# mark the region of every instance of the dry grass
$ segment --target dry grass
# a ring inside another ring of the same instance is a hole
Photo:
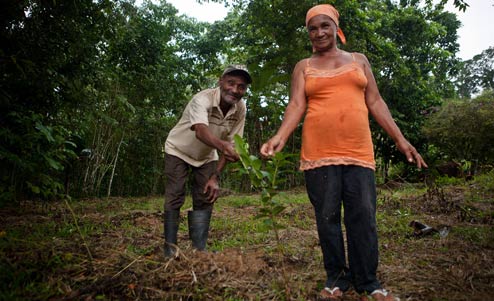
[[[253,219],[257,207],[248,204],[237,205],[239,196],[229,195],[219,201],[210,233],[210,253],[197,252],[191,249],[186,229],[186,212],[182,212],[182,225],[179,234],[179,252],[177,258],[164,259],[162,245],[162,213],[158,210],[161,200],[135,199],[87,200],[73,204],[81,233],[76,230],[70,211],[63,202],[40,205],[29,202],[16,209],[4,209],[0,211],[0,267],[3,271],[0,298],[7,300],[316,300],[325,279],[312,209],[308,202],[288,202],[281,221],[286,227],[280,233],[281,253],[271,231],[255,231],[260,228],[260,221]],[[381,258],[379,276],[385,287],[395,292],[404,300],[490,300],[494,285],[494,240],[492,215],[493,201],[466,202],[463,190],[453,189],[448,191],[432,191],[416,196],[397,198],[387,191],[380,191],[385,203],[379,205],[379,214]],[[413,219],[418,219],[432,226],[447,225],[452,229],[445,238],[437,234],[416,238],[407,223]],[[344,300],[358,300],[356,292],[349,292]],[[134,210],[140,203],[153,205]],[[88,244],[89,252],[85,249],[84,242]]]

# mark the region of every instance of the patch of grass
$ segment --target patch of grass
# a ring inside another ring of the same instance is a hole
[[[142,247],[140,247],[132,244],[127,246],[127,251],[138,256],[145,255],[152,253],[153,249],[153,247],[152,246]]]
[[[307,230],[315,229],[315,223],[316,223],[312,207],[307,206],[301,209],[306,211],[302,212],[296,212],[295,214],[291,215],[287,215],[283,216],[285,217],[283,224],[286,227],[293,227],[298,229]]]
[[[212,242],[212,249],[218,251],[224,250],[226,248],[239,247],[253,245],[261,243],[266,240],[267,240],[270,235],[270,227],[266,225],[260,220],[253,217],[241,219],[237,218],[221,218],[213,216],[211,223],[211,228],[217,236],[215,238]]]
[[[255,195],[242,195],[231,197],[233,196],[229,196],[222,198],[218,199],[215,205],[215,210],[221,210],[226,209],[232,207],[237,208],[241,208],[253,206],[259,206],[260,204],[259,196],[257,194]]]
[[[61,273],[75,260],[71,254],[65,254],[61,251],[52,250],[48,250],[44,252],[39,251],[40,244],[37,249],[35,251],[17,246],[16,254],[22,256],[23,260],[11,262],[3,251],[9,251],[2,248],[2,258],[0,261],[0,292],[0,300],[47,300],[57,288],[57,284],[50,280],[49,275]]]
[[[447,186],[458,185],[462,185],[465,183],[465,179],[461,178],[444,176],[440,176],[435,179],[435,184],[440,187]]]
[[[427,187],[423,185],[414,183],[402,183],[400,186],[395,189],[391,191],[389,191],[392,197],[399,199],[408,199],[424,193],[427,191]]]
[[[494,192],[494,169],[486,173],[475,176],[474,181],[477,184],[481,187],[482,187],[484,191],[489,192]]]
[[[304,189],[304,191],[300,192],[280,192],[276,197],[275,195],[274,199],[283,201],[287,204],[310,204],[307,194]]]
[[[466,198],[471,201],[486,204],[494,204],[494,169],[488,173],[476,176],[471,182],[468,182],[468,189],[466,194]]]
[[[155,211],[163,211],[164,202],[164,198],[161,198],[157,197],[155,198],[142,198],[125,200],[122,204],[124,210],[134,210]]]
[[[395,214],[397,215],[390,215],[384,212],[378,212],[376,216],[379,232],[381,235],[390,236],[394,238],[405,237],[411,232],[409,224],[413,217],[409,215]]]
[[[226,248],[250,246],[268,241],[273,241],[272,226],[256,218],[258,211],[261,206],[261,202],[258,195],[239,195],[235,196],[230,196],[218,200],[215,206],[211,223],[211,227],[215,232],[221,234],[212,243],[211,248],[216,251],[220,251]],[[280,218],[278,222],[285,226],[291,226],[307,228],[314,225],[314,220],[308,220],[302,216],[296,215],[285,216],[281,213]],[[275,197],[278,200],[282,200],[287,206],[291,205],[296,208],[298,205],[308,203],[307,195],[303,192],[301,193],[281,193]],[[221,218],[215,213],[228,212],[233,212],[239,213],[225,218]]]
[[[215,252],[200,255],[189,248],[186,211],[193,207],[189,196],[182,209],[178,243],[184,255],[177,260],[168,261],[163,257],[162,224],[163,199],[159,197],[138,199],[110,199],[75,201],[70,203],[75,213],[81,232],[95,258],[91,264],[71,214],[63,202],[50,204],[42,208],[33,203],[18,211],[0,211],[0,300],[46,300],[50,299],[91,300],[257,300],[286,300],[280,271],[281,261],[285,264],[291,291],[291,300],[313,300],[324,283],[325,277],[321,251],[318,243],[313,209],[304,190],[277,194],[277,201],[283,202],[285,209],[277,218],[284,228],[280,230],[280,240],[284,249],[281,256],[276,246],[274,235],[269,226],[255,217],[261,205],[258,194],[224,196],[217,201],[213,214],[208,249]],[[381,258],[380,280],[407,300],[465,300],[465,295],[476,296],[478,301],[491,295],[492,287],[491,281],[494,240],[491,221],[488,214],[493,212],[492,202],[485,198],[465,198],[462,193],[470,188],[463,186],[445,190],[445,195],[453,205],[451,211],[431,211],[427,209],[438,205],[436,199],[426,199],[426,189],[417,185],[401,185],[397,188],[379,190],[377,215]],[[411,220],[419,220],[434,227],[445,223],[452,228],[446,238],[436,234],[417,238],[412,236],[413,230],[409,225]],[[460,220],[462,207],[475,218],[475,223],[470,219]],[[489,197],[492,193],[475,186],[482,195]]]
[[[451,235],[458,238],[458,239],[467,241],[472,244],[477,246],[482,247],[494,248],[494,232],[492,226],[486,225],[480,225],[476,226],[472,225],[460,226],[461,225],[454,227],[451,231]]]

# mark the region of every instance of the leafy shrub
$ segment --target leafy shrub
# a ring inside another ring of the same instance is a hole
[[[475,177],[475,183],[476,183],[486,191],[489,192],[494,192],[494,168],[493,170]]]
[[[0,171],[0,204],[7,204],[15,200],[28,199],[39,199],[48,200],[61,197],[64,192],[64,186],[62,182],[62,175],[67,164],[76,157],[74,150],[76,146],[70,139],[70,132],[65,127],[58,125],[46,125],[47,121],[39,114],[28,112],[21,114],[12,111],[4,118],[12,129],[4,128],[0,132],[0,140],[2,144],[0,151],[0,163],[2,167]],[[13,133],[13,127],[17,132]]]
[[[487,91],[476,99],[465,101],[452,101],[444,104],[439,111],[431,115],[423,127],[423,131],[430,142],[441,150],[444,156],[452,160],[477,162],[480,164],[488,164],[494,162],[494,148],[491,147],[494,140],[494,91]]]

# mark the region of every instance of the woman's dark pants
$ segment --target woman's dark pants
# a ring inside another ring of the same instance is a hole
[[[336,165],[321,167],[305,171],[306,186],[309,198],[315,210],[316,220],[320,243],[322,250],[325,269],[327,273],[326,287],[338,287],[343,291],[348,290],[352,284],[358,293],[371,292],[381,287],[376,275],[378,263],[378,245],[375,213],[376,215],[376,193],[374,171],[368,168],[356,166]],[[346,232],[348,251],[348,266],[346,261],[344,241],[341,223],[341,214],[342,204],[344,209],[344,221]]]

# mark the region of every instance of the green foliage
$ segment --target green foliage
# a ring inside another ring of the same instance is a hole
[[[457,63],[452,54],[458,51],[455,33],[460,24],[454,15],[443,11],[441,7],[428,6],[421,8],[418,1],[396,5],[379,1],[373,1],[366,4],[368,12],[365,17],[371,25],[357,37],[357,41],[371,41],[363,44],[359,43],[356,50],[367,54],[372,65],[381,94],[385,100],[396,122],[406,137],[419,149],[425,146],[424,140],[420,134],[420,129],[424,121],[424,114],[430,107],[438,104],[441,97],[453,95],[453,88],[448,79],[447,75]],[[376,148],[376,156],[382,157],[383,161],[395,163],[403,160],[393,142],[376,123],[372,121],[373,133],[373,138]],[[353,31],[360,31],[357,27]]]
[[[431,115],[424,126],[423,131],[429,141],[441,150],[444,155],[451,160],[477,162],[480,164],[492,164],[494,161],[494,152],[492,148],[492,141],[494,141],[494,95],[491,91],[476,99],[464,101],[452,101],[444,104],[439,111]]]
[[[216,1],[231,6],[231,11],[225,20],[209,24],[177,15],[177,10],[167,2],[145,1],[138,7],[133,0],[110,1],[106,0],[34,1],[6,1],[0,12],[0,118],[0,200],[7,202],[34,198],[53,199],[66,194],[74,197],[120,195],[146,195],[163,193],[163,145],[168,132],[177,121],[188,99],[201,89],[214,86],[222,69],[228,63],[246,63],[254,78],[247,100],[248,108],[245,135],[252,153],[279,127],[289,97],[290,75],[297,61],[310,55],[311,49],[304,25],[305,13],[312,5],[326,1],[250,0]],[[456,34],[459,24],[455,16],[443,10],[444,0],[435,6],[432,1],[331,1],[341,12],[341,25],[347,36],[348,44],[340,46],[345,50],[365,53],[371,62],[382,93],[403,132],[416,145],[422,145],[418,130],[422,123],[422,112],[438,102],[438,98],[452,94],[449,77],[459,68],[454,55],[458,50]],[[376,152],[385,162],[402,160],[393,143],[382,132],[374,130]],[[286,156],[289,162],[283,172],[287,181],[277,186],[286,188],[301,185],[304,177],[296,171],[296,156]],[[481,69],[482,64],[492,56],[487,52],[475,60],[468,74],[481,74],[483,88],[489,84],[488,69]],[[301,141],[299,128],[285,145],[288,153],[299,152]],[[232,173],[227,179],[234,190],[245,186],[244,179]],[[466,2],[454,0],[455,5],[461,10],[467,6]]]
[[[235,148],[240,157],[243,168],[240,173],[248,174],[253,187],[261,192],[262,207],[259,209],[258,218],[263,218],[266,224],[272,226],[274,230],[281,228],[281,226],[276,219],[283,211],[285,207],[282,202],[274,198],[277,194],[278,182],[282,168],[291,162],[287,160],[290,156],[281,152],[277,153],[263,166],[263,162],[255,156],[251,155],[250,156],[248,144],[239,136],[237,134],[234,138],[235,142]]]
[[[494,169],[492,170],[475,177],[475,183],[476,183],[483,189],[488,192],[494,192]]]
[[[455,83],[459,97],[467,99],[480,92],[483,90],[494,90],[494,47],[490,47],[479,54],[474,56],[473,58],[462,63],[457,77]]]
[[[340,13],[340,25],[347,37],[347,45],[339,45],[343,50],[365,53],[373,67],[375,76],[382,95],[386,101],[397,123],[409,140],[420,149],[425,141],[420,135],[420,129],[424,121],[424,114],[430,107],[438,104],[441,97],[454,95],[454,88],[447,76],[454,72],[458,62],[454,55],[458,50],[456,31],[461,25],[454,14],[445,12],[443,6],[430,3],[424,6],[422,1],[374,1],[332,1]],[[249,69],[253,72],[252,96],[249,100],[249,113],[246,128],[248,141],[254,149],[259,149],[261,143],[269,138],[279,126],[289,97],[290,75],[295,65],[298,61],[311,55],[311,48],[304,22],[306,12],[312,5],[328,1],[290,1],[286,0],[266,1],[259,0],[249,1],[233,1],[236,5],[234,10],[225,21],[231,23],[231,47],[233,53],[228,52],[228,56],[247,56]],[[385,166],[404,159],[393,143],[376,123],[372,122],[374,143],[376,148],[376,156],[384,158]],[[297,129],[286,144],[287,152],[294,153],[299,151],[301,143],[300,129]]]
[[[83,123],[88,126],[85,135],[85,143],[92,153],[87,162],[75,170],[79,191],[75,191],[75,195],[141,195],[163,193],[163,144],[168,132],[177,120],[187,100],[208,78],[203,75],[208,69],[196,72],[197,65],[193,62],[202,60],[200,52],[193,43],[203,35],[207,25],[176,16],[177,11],[171,4],[146,2],[140,8],[124,2],[116,6],[110,16],[113,21],[112,28],[115,34],[105,38],[106,51],[100,59],[102,68],[98,69],[98,79],[91,88],[95,91],[94,102],[97,110],[90,109]]]
[[[56,1],[8,1],[2,9],[2,25],[0,29],[0,71],[3,75],[0,81],[0,128],[0,139],[1,143],[0,154],[0,198],[3,202],[28,198],[52,199],[59,197],[64,190],[63,184],[66,168],[74,157],[76,146],[73,141],[79,130],[71,127],[73,108],[85,103],[84,85],[91,79],[93,59],[99,38],[105,27],[94,26],[93,20],[98,19],[107,3],[99,3],[92,1]]]
[[[434,183],[439,187],[455,185],[458,185],[464,183],[464,179],[460,178],[445,176],[442,176],[435,178]]]
[[[0,44],[0,71],[3,75],[0,81],[0,142],[0,199],[6,201],[34,198],[49,199],[60,197],[62,192],[78,197],[110,194],[129,195],[155,194],[163,191],[163,144],[167,134],[176,121],[188,98],[198,90],[215,82],[209,76],[220,67],[218,52],[222,47],[204,37],[210,25],[176,16],[177,10],[165,1],[158,4],[148,1],[138,8],[132,0],[114,1],[9,1],[1,13]],[[208,52],[201,48],[205,43],[210,43]]]
[[[62,126],[54,126],[44,125],[42,116],[33,112],[28,112],[22,115],[12,112],[3,119],[18,129],[24,130],[15,136],[9,128],[3,128],[0,132],[0,136],[4,142],[0,148],[0,156],[2,163],[0,194],[0,202],[14,199],[16,194],[22,190],[26,197],[48,199],[58,198],[64,191],[64,187],[59,177],[63,172],[68,163],[76,156],[74,151],[75,145],[72,141],[68,140],[68,130]]]
[[[235,143],[235,148],[240,157],[243,168],[241,171],[248,174],[253,187],[261,191],[261,199],[262,205],[256,217],[262,218],[265,225],[274,230],[277,246],[277,250],[282,256],[285,252],[285,248],[281,241],[278,230],[283,227],[279,220],[282,213],[286,207],[282,202],[274,198],[277,194],[276,189],[279,187],[277,182],[283,167],[291,162],[286,159],[292,155],[287,155],[280,152],[276,153],[266,164],[263,169],[262,162],[258,157],[249,154],[249,145],[239,135],[235,135],[234,139]],[[285,298],[290,300],[290,295],[289,280],[282,260],[282,268],[281,273],[283,277],[285,289]]]

